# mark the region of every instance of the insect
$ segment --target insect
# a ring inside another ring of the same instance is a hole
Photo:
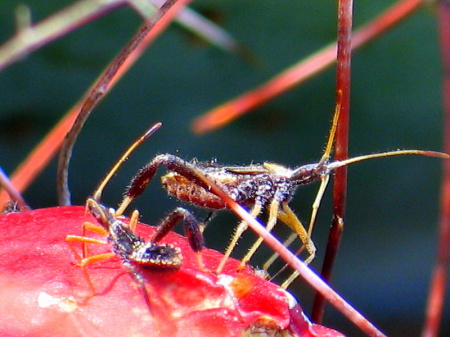
[[[26,211],[30,210],[30,208],[24,200],[22,195],[18,192],[9,178],[0,166],[0,187],[4,189],[9,196],[9,201],[4,205],[0,205],[0,214],[7,213],[15,212]]]
[[[340,161],[330,161],[340,109],[340,104],[337,104],[326,148],[322,157],[319,162],[301,166],[291,169],[278,164],[268,162],[246,166],[223,166],[213,162],[186,161],[174,155],[168,154],[162,154],[155,157],[138,172],[131,182],[124,199],[119,207],[119,211],[125,209],[133,200],[143,192],[154,176],[160,165],[165,165],[170,172],[161,178],[162,184],[169,194],[189,203],[215,211],[228,208],[226,204],[220,197],[211,192],[207,183],[198,178],[198,172],[202,173],[206,178],[212,181],[238,203],[250,208],[250,214],[254,217],[258,217],[266,207],[268,211],[267,231],[271,231],[278,219],[291,228],[294,232],[290,238],[291,243],[298,236],[310,256],[304,261],[309,264],[315,256],[316,249],[311,237],[316,216],[331,173],[337,168],[361,161],[376,158],[401,155],[420,155],[443,158],[450,158],[447,154],[432,151],[410,150],[399,150],[360,156]],[[304,226],[289,206],[290,202],[299,186],[311,183],[319,180],[321,184],[312,207],[312,212],[308,230]],[[235,232],[221,262],[217,268],[216,272],[220,273],[227,259],[232,252],[242,234],[247,228],[247,224],[241,221]],[[241,268],[249,261],[262,242],[260,237],[253,245],[241,262]]]
[[[173,270],[180,268],[182,261],[180,249],[170,244],[164,244],[158,243],[172,228],[182,220],[184,221],[184,227],[191,247],[197,254],[200,268],[202,269],[201,251],[203,247],[203,238],[196,220],[187,210],[179,207],[169,214],[160,224],[151,240],[147,242],[135,233],[139,215],[136,209],[132,214],[129,225],[118,219],[121,214],[101,204],[100,200],[103,189],[132,151],[160,127],[162,123],[156,123],[143,136],[133,143],[106,176],[92,197],[87,199],[86,208],[97,220],[97,224],[87,222],[83,224],[83,236],[69,235],[65,239],[80,261],[79,265],[84,271],[93,295],[95,294],[95,288],[85,268],[89,264],[111,258],[119,255],[123,265],[139,285],[147,305],[151,311],[150,299],[145,284],[145,278],[141,270],[148,267]],[[95,244],[102,244],[111,243],[113,252],[92,256],[88,256],[86,243]],[[87,230],[106,236],[107,242],[84,236]],[[75,242],[83,242],[83,256],[79,255],[72,243]]]

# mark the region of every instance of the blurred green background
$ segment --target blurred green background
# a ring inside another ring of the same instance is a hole
[[[172,153],[186,159],[209,160],[214,157],[221,163],[232,164],[271,161],[293,167],[320,159],[327,138],[334,107],[335,68],[281,96],[221,130],[198,138],[189,131],[189,123],[199,114],[264,82],[282,70],[334,40],[336,35],[336,4],[325,1],[204,1],[193,2],[192,7],[214,18],[253,53],[258,62],[249,62],[200,42],[175,24],[165,32],[95,110],[79,137],[71,164],[70,181],[73,203],[81,205],[125,148],[156,120],[164,123],[163,127],[132,156],[106,190],[103,201],[111,205],[117,204],[125,187],[135,172],[157,153]],[[409,156],[362,162],[349,167],[348,206],[345,231],[333,281],[334,288],[390,336],[419,336],[431,270],[435,253],[439,189],[442,161],[432,158]],[[399,26],[357,53],[353,58],[350,154],[354,155],[408,148],[440,150],[442,141],[441,69],[434,8],[423,9]],[[50,44],[0,73],[0,164],[7,173],[11,172],[61,117],[84,93],[105,66],[127,42],[141,23],[141,18],[129,8],[122,8],[85,26]],[[26,199],[33,208],[56,206],[56,159],[24,194]],[[141,210],[145,222],[154,223],[179,203],[167,197],[155,179],[148,191],[133,205]],[[328,190],[319,214],[313,238],[319,250],[313,268],[320,270],[331,218],[330,194]],[[237,220],[232,214],[220,213],[206,232],[207,246],[223,250],[226,243],[222,237],[230,235]],[[307,221],[318,184],[299,188],[291,206],[303,221]],[[20,1],[4,0],[0,3],[0,42],[6,41],[14,32],[13,12]],[[355,2],[355,28],[371,19],[394,1]],[[67,0],[28,1],[35,23],[73,2]],[[363,334],[332,308],[327,311],[325,324],[354,337]],[[312,290],[299,279],[291,289],[308,313],[311,306]],[[441,336],[450,335],[450,309],[447,305]],[[254,263],[261,263],[270,253],[263,248]],[[241,256],[249,244],[242,242],[236,256]],[[286,237],[287,231],[280,227],[279,235]]]

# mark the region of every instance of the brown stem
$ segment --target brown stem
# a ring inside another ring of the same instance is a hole
[[[425,317],[425,322],[422,337],[434,337],[438,336],[444,304],[447,283],[448,267],[450,255],[450,161],[446,160],[442,162],[444,174],[442,183],[441,198],[440,225],[438,235],[437,260],[433,272]],[[450,154],[450,2],[446,1],[438,1],[437,6],[438,20],[444,73],[443,94],[445,123],[444,132],[444,151]]]
[[[336,160],[345,160],[348,156],[348,135],[349,129],[350,95],[351,71],[352,16],[353,4],[353,0],[340,0],[338,4],[338,19],[337,80],[336,87],[337,91],[336,100],[336,105],[341,107],[336,135],[335,156]],[[347,171],[346,166],[336,169],[333,189],[334,211],[334,215],[321,275],[326,282],[330,281],[334,264],[341,239],[344,222],[346,202],[347,180]],[[312,316],[312,320],[318,323],[322,321],[325,303],[325,300],[322,294],[317,293],[313,307]]]
[[[167,26],[175,16],[190,0],[167,0],[153,19],[148,21],[142,26],[131,40],[107,68],[93,87],[89,93],[81,108],[77,118],[71,129],[67,135],[62,147],[59,159],[57,185],[58,183],[58,197],[60,205],[70,205],[70,194],[68,184],[68,169],[73,147],[80,132],[85,122],[94,108],[105,94],[113,82],[115,76],[137,48],[140,47],[150,31],[155,30],[159,32]]]
[[[232,107],[228,109],[223,109],[232,120],[248,110],[256,107],[293,86],[304,81],[333,64],[336,57],[336,45],[332,44],[321,51],[282,73],[274,92],[270,95],[270,90],[261,88],[242,96],[241,101],[234,100],[224,104]],[[20,165],[11,176],[11,180],[19,192],[23,192],[33,180],[49,162],[59,148],[63,139],[60,135],[66,133],[70,128],[82,103],[80,102],[56,125],[47,137],[40,143]],[[352,43],[352,48],[356,49],[376,38],[382,33],[388,30],[414,12],[425,0],[402,0],[395,4],[375,19],[355,32]],[[147,36],[146,40],[129,58],[115,77],[109,88],[117,81],[120,75],[126,71],[139,56],[139,52],[148,47],[149,43],[155,39]],[[209,131],[227,123],[228,119],[220,118],[223,123],[217,121],[217,118],[211,115],[211,123],[217,126],[206,127],[206,129],[195,129],[200,133]],[[0,204],[4,203],[8,197],[4,191],[0,191]],[[292,78],[293,83],[280,81],[283,76]],[[259,91],[266,92],[266,95],[255,95]],[[269,85],[278,79],[278,77],[267,83]],[[258,103],[258,98],[264,100]],[[209,120],[205,114],[204,120]],[[219,108],[213,111],[222,110]]]

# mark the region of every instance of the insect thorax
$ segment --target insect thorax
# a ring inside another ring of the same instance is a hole
[[[155,267],[164,269],[168,268],[172,269],[180,267],[182,258],[179,248],[169,244],[161,244],[150,242],[145,242],[141,237],[134,233],[122,223],[118,219],[110,228],[110,235],[107,239],[112,243],[114,253],[121,257],[125,262],[134,262],[143,266],[150,267]]]

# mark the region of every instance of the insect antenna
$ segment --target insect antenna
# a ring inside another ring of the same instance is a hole
[[[91,198],[89,198],[86,205],[86,209],[88,209],[88,204],[90,200],[94,200],[98,204],[99,204],[104,189],[111,179],[121,166],[127,159],[130,154],[139,146],[159,129],[163,123],[157,122],[150,127],[142,136],[132,143],[119,159],[109,171],[105,177],[101,182],[93,194]],[[135,210],[130,217],[130,229],[134,232],[139,216],[139,211]],[[83,258],[89,255],[88,252],[87,244],[83,242]],[[83,226],[82,235],[85,236],[87,235],[85,226]],[[116,212],[116,216],[122,215]]]
[[[128,158],[129,155],[139,146],[159,129],[163,124],[159,122],[153,125],[139,138],[126,150],[120,158],[114,165],[99,185],[92,197],[95,201],[100,201],[103,190],[109,182],[112,177],[118,170],[121,166]]]
[[[405,155],[420,155],[429,157],[433,157],[445,159],[449,159],[450,155],[443,153],[434,151],[420,150],[412,149],[414,150],[398,150],[359,156],[329,163],[325,162],[320,162],[316,165],[323,165],[324,169],[324,173],[320,187],[313,204],[311,218],[308,230],[308,235],[311,239],[312,232],[317,214],[321,201],[329,180],[330,172],[334,171],[337,168],[349,165],[350,164],[372,159],[396,156]],[[298,273],[294,272],[280,285],[284,288],[286,288],[297,278]],[[277,258],[279,254],[275,253],[263,264],[263,270],[267,270]],[[285,242],[288,246],[298,237],[296,233],[292,233]],[[310,262],[311,261],[310,257],[306,261]],[[301,249],[296,253],[298,254],[303,249]],[[303,167],[299,167],[299,171]],[[323,160],[326,157],[322,157]]]
[[[294,170],[292,177],[294,180],[298,180],[300,184],[310,182],[309,178],[304,178],[314,171],[315,176],[322,180],[312,206],[312,211],[307,234],[310,240],[320,204],[328,184],[331,172],[340,167],[366,160],[403,155],[421,155],[430,157],[434,157],[446,159],[450,158],[448,154],[433,151],[417,150],[398,150],[359,156],[342,160],[329,162],[333,148],[336,131],[341,107],[339,99],[335,111],[328,139],[324,153],[318,163],[301,166]],[[263,266],[266,271],[279,255],[275,253],[269,258]],[[283,282],[282,287],[287,288],[298,275],[295,271],[288,279]],[[288,246],[298,237],[298,233],[292,233],[284,243]],[[314,257],[314,253],[304,262],[309,263]],[[297,253],[302,252],[301,248]]]

